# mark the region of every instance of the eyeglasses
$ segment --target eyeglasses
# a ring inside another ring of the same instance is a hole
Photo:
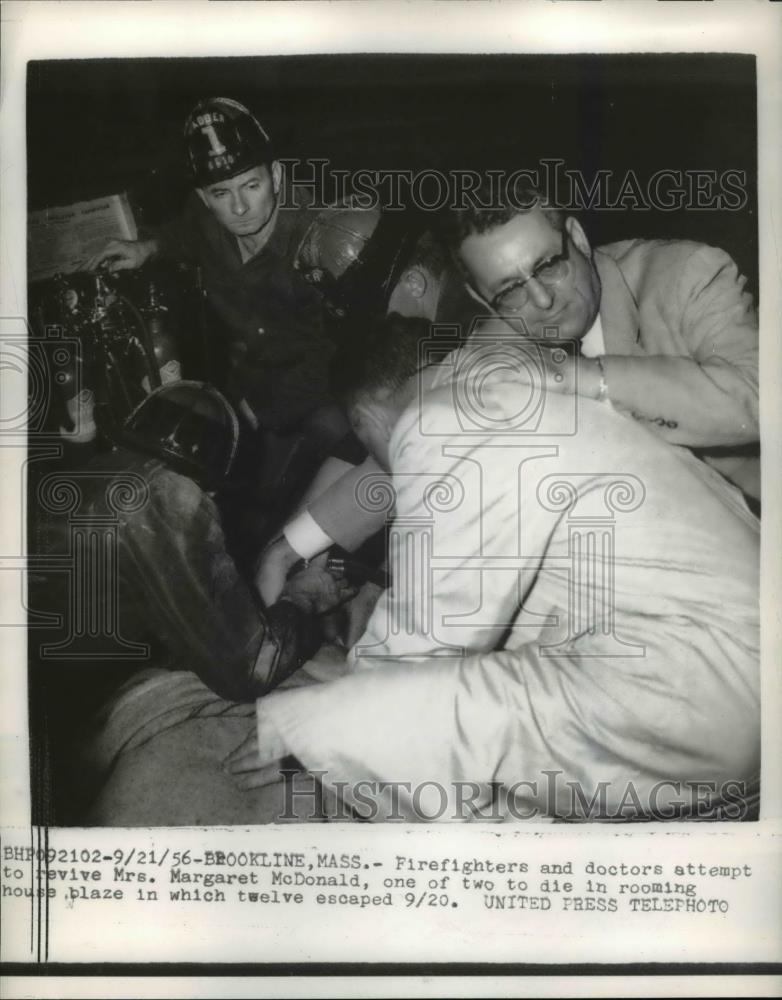
[[[570,272],[568,233],[562,231],[562,249],[560,253],[541,261],[527,277],[518,279],[499,292],[490,302],[491,310],[500,315],[508,315],[519,312],[529,302],[529,282],[533,279],[548,287],[560,283]]]

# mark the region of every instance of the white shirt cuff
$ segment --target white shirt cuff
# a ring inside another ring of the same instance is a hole
[[[318,524],[308,510],[304,510],[284,527],[283,533],[289,544],[302,559],[311,559],[333,545],[334,541]]]

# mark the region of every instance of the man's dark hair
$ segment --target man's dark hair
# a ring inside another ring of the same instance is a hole
[[[336,356],[333,368],[333,381],[335,390],[348,406],[361,397],[371,395],[381,390],[393,393],[401,389],[419,369],[421,364],[421,345],[430,335],[430,323],[427,319],[415,317],[405,317],[397,313],[392,313],[373,322],[362,342],[354,341],[349,349],[341,352]]]
[[[503,183],[506,179],[495,174],[484,175],[478,187],[464,196],[464,203],[453,207],[442,215],[440,229],[441,238],[454,257],[464,240],[472,234],[482,234],[507,223],[517,216],[539,208],[555,229],[560,233],[564,228],[566,216],[564,211],[551,203],[542,192],[528,186]]]

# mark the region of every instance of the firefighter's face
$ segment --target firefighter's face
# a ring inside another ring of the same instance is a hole
[[[227,180],[220,181],[198,190],[201,199],[225,229],[237,236],[251,236],[260,232],[270,221],[276,207],[281,179],[281,166],[276,160],[270,168],[264,165],[255,167]]]

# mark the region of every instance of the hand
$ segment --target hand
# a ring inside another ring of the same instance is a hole
[[[258,725],[254,724],[245,741],[223,760],[223,765],[234,778],[239,787],[246,789],[262,787],[280,781],[280,770],[283,758],[287,755],[286,747],[276,731],[269,727],[264,729],[264,739],[259,742]]]
[[[157,252],[158,248],[157,240],[123,240],[115,239],[109,241],[104,248],[89,259],[85,266],[86,270],[93,271],[108,262],[107,269],[111,274],[122,270],[134,270],[140,267]]]
[[[286,583],[288,573],[293,566],[301,558],[283,536],[262,552],[255,573],[255,586],[265,606],[269,607],[277,601]]]
[[[359,589],[343,578],[338,578],[321,566],[311,565],[288,580],[280,596],[288,599],[303,611],[310,614],[323,614],[341,605],[355,596]]]

